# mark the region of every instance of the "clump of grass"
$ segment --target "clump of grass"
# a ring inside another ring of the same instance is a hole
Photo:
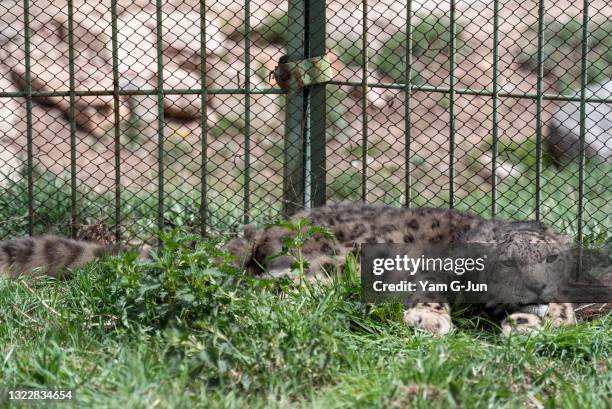
[[[451,46],[450,29],[450,20],[444,16],[428,15],[422,17],[413,28],[412,36],[412,55],[426,67],[441,53],[448,54]],[[404,81],[406,69],[405,65],[407,36],[405,32],[399,31],[391,36],[374,56],[374,62],[377,68],[395,81]],[[411,82],[420,83],[420,76],[417,70],[413,70]],[[461,39],[462,26],[457,25],[456,32],[456,38]],[[456,47],[461,48],[461,42],[457,41]]]
[[[70,234],[71,216],[71,195],[69,175],[60,176],[34,169],[33,186],[34,210],[34,234],[57,234],[66,236]],[[122,240],[153,240],[158,226],[158,195],[156,191],[149,191],[143,188],[139,191],[122,189],[120,193],[120,205]],[[200,186],[192,186],[186,182],[177,186],[169,181],[165,187],[165,204],[162,214],[164,225],[171,227],[179,227],[186,232],[200,232],[202,223],[201,216],[201,199]],[[25,177],[18,181],[9,181],[6,187],[0,187],[0,240],[28,235],[28,191],[27,180]],[[114,191],[98,192],[80,185],[77,190],[77,221],[81,224],[103,223],[112,226],[116,223],[116,203]],[[236,230],[242,218],[242,204],[239,198],[228,198],[211,189],[208,194],[207,226],[209,231],[222,231],[228,233]],[[270,210],[270,205],[258,213],[259,207],[254,207],[253,217],[257,220],[269,217],[263,213]]]
[[[358,200],[360,193],[362,179],[360,174],[356,169],[350,168],[345,170],[337,176],[332,179],[328,187],[332,193],[334,198],[341,200]]]
[[[551,20],[545,21],[543,53],[544,70],[547,75],[553,75],[559,79],[561,93],[571,92],[579,87],[581,62],[582,22],[576,18],[572,18],[565,21]],[[612,45],[612,21],[594,22],[589,25],[589,52],[587,68],[587,78],[590,83],[599,83],[605,81],[612,77],[612,53],[609,49]],[[523,48],[518,57],[518,61],[529,69],[533,70],[537,69],[537,46],[533,43]],[[534,38],[537,34],[537,23],[529,28],[528,33]]]
[[[412,29],[412,55],[419,61],[421,66],[428,67],[440,53],[449,54],[451,42],[450,33],[450,20],[443,16],[427,15],[420,17]],[[406,73],[405,61],[406,57],[407,36],[405,32],[398,30],[385,41],[381,48],[376,50],[371,47],[368,51],[372,66],[382,73],[390,77],[395,81],[404,81]],[[363,65],[363,52],[360,44],[348,41],[341,41],[337,46],[337,51],[342,62],[347,65]],[[420,84],[422,80],[419,70],[413,68],[411,75],[411,83]],[[460,39],[462,27],[457,25],[456,31],[457,49],[462,46]]]
[[[288,42],[290,34],[288,31],[288,14],[284,11],[276,11],[271,13],[262,21],[254,27],[252,29],[252,33],[255,37],[256,41],[266,44],[273,44],[286,45]],[[242,35],[244,35],[246,31],[244,26],[241,26],[239,30]]]
[[[411,405],[418,407],[521,407],[529,403],[567,407],[607,408],[612,380],[609,375],[612,340],[609,336],[611,315],[567,329],[548,330],[538,334],[502,339],[495,330],[481,330],[469,325],[447,337],[436,338],[407,327],[401,322],[402,308],[399,304],[373,306],[360,304],[360,289],[354,261],[348,263],[347,271],[328,287],[314,285],[311,290],[285,282],[254,279],[232,269],[218,239],[204,240],[171,232],[163,234],[163,247],[148,261],[138,261],[132,253],[94,263],[76,272],[71,280],[60,281],[47,278],[0,281],[0,325],[1,382],[8,387],[75,388],[78,407],[284,407],[291,405],[315,407],[387,407]]]
[[[237,120],[233,121],[224,117],[222,117],[213,125],[209,129],[210,134],[215,138],[218,138],[224,135],[238,136],[243,133],[245,125],[243,120]]]
[[[519,171],[517,176],[511,176],[499,181],[497,203],[499,217],[519,220],[534,219],[536,206],[535,200],[536,174],[536,142],[534,137],[518,142],[505,138],[500,138],[498,145],[498,161],[516,165]],[[541,174],[541,220],[575,238],[577,234],[579,167],[575,162],[559,168],[553,165],[554,161],[543,151]],[[591,159],[585,164],[584,175],[584,199],[583,224],[584,244],[588,246],[600,246],[612,241],[612,223],[609,217],[609,202],[612,198],[612,182],[609,176],[612,172],[610,164]],[[460,198],[457,208],[485,215],[490,211],[490,198],[488,193],[477,189]],[[483,150],[489,150],[491,141],[483,143]]]

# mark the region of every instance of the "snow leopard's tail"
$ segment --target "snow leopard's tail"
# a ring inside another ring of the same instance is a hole
[[[0,241],[0,275],[15,277],[24,274],[49,275],[56,277],[60,277],[69,273],[70,269],[84,265],[102,256],[115,254],[129,250],[129,246],[117,245],[111,245],[107,246],[91,242],[81,241],[50,235],[36,237],[30,237],[7,241]],[[148,248],[141,248],[141,256],[146,257],[148,253]]]

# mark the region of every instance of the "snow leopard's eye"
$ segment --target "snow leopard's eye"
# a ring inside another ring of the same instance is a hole
[[[501,261],[502,266],[507,267],[515,267],[516,265],[515,259],[511,258],[510,259],[502,260]]]
[[[546,257],[546,263],[552,263],[557,260],[558,256],[558,254],[553,254]]]

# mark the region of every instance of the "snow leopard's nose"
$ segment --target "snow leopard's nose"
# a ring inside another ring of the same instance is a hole
[[[538,294],[538,295],[542,293],[546,286],[546,284],[543,284],[537,283],[535,284],[531,284],[527,285],[527,289],[533,293]]]

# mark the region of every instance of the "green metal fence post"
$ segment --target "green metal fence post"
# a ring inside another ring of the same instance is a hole
[[[31,237],[34,233],[34,203],[33,180],[33,162],[32,107],[32,89],[31,66],[31,48],[30,25],[30,5],[29,0],[24,0],[24,30],[25,64],[25,76],[26,88],[25,92],[26,106],[26,126],[27,148],[27,172],[28,194],[28,233]]]
[[[164,111],[163,107],[164,101],[164,80],[163,73],[162,18],[162,0],[156,0],[156,37],[157,59],[157,87],[156,91],[157,95],[158,121],[158,229],[161,230],[164,228],[164,171],[163,167],[164,147]]]
[[[306,105],[302,91],[291,86],[286,95],[286,114],[284,147],[283,202],[283,215],[288,216],[304,208],[304,193],[305,189],[303,168],[304,164],[303,137],[305,129],[305,111]],[[289,38],[287,46],[287,53],[288,61],[297,61],[304,58],[304,47],[305,41],[304,30],[305,24],[304,17],[306,12],[304,0],[288,0],[288,26]]]
[[[119,107],[120,103],[119,88],[119,70],[118,47],[118,37],[117,21],[118,17],[117,10],[117,0],[112,0],[111,5],[111,25],[112,59],[113,81],[113,105],[114,127],[114,145],[115,167],[115,239],[118,243],[121,239],[121,167],[120,118]]]
[[[368,0],[362,0],[363,15],[362,20],[362,80],[361,84],[362,92],[362,154],[361,162],[362,168],[362,185],[361,198],[363,202],[367,201],[368,186],[368,165],[367,161],[368,151],[368,118],[367,114],[368,106],[368,101],[367,97],[368,91],[368,51]]]
[[[250,157],[251,143],[250,139],[251,135],[251,95],[250,91],[251,85],[251,71],[250,67],[251,61],[251,42],[250,1],[246,0],[244,8],[245,30],[244,40],[245,44],[245,80],[244,87],[245,91],[244,100],[245,117],[244,134],[244,149],[245,153],[244,170],[244,215],[243,220],[244,224],[248,224],[250,220],[250,178],[251,164]]]
[[[580,103],[580,123],[579,146],[579,166],[578,209],[577,220],[578,226],[577,237],[581,250],[583,243],[583,223],[584,201],[584,174],[585,160],[586,112],[586,89],[588,81],[587,71],[588,65],[589,31],[589,0],[583,0],[583,7],[582,35],[581,58],[581,80]],[[580,258],[579,270],[582,270],[582,256]]]
[[[536,100],[536,146],[535,191],[535,214],[536,220],[540,220],[541,214],[541,176],[542,136],[542,126],[543,128],[542,117],[543,89],[544,65],[544,58],[543,54],[544,42],[544,25],[545,0],[539,0],[538,11],[538,31],[537,54],[537,71]]]
[[[406,26],[405,61],[405,86],[404,90],[405,98],[404,106],[405,140],[405,203],[405,207],[411,207],[412,172],[411,165],[411,129],[412,125],[410,116],[412,109],[412,86],[411,81],[413,60],[412,59],[412,0],[408,0],[406,11]]]
[[[499,0],[493,0],[493,67],[492,90],[493,94],[492,99],[492,120],[491,173],[491,217],[495,217],[497,213],[497,172],[498,142],[498,120],[499,98],[499,88],[498,84],[499,68]]]
[[[207,169],[208,163],[207,159],[208,143],[208,123],[207,84],[206,57],[207,53],[206,42],[206,22],[205,18],[206,8],[206,4],[205,0],[200,0],[200,79],[201,115],[200,119],[201,133],[201,185],[200,189],[201,199],[200,211],[201,235],[206,237],[207,231],[208,213],[207,174]]]
[[[308,131],[306,140],[308,156],[308,167],[309,173],[306,178],[309,183],[306,187],[306,205],[320,206],[325,204],[326,200],[326,112],[327,108],[326,99],[326,84],[317,84],[305,89],[308,106],[307,112],[308,118]],[[306,42],[307,50],[307,58],[326,55],[326,50],[325,40],[326,36],[326,27],[325,0],[306,0],[307,6]]]
[[[76,130],[75,107],[75,66],[74,43],[74,9],[72,0],[68,0],[67,6],[68,8],[68,49],[69,57],[68,61],[69,67],[69,115],[70,137],[70,155],[71,195],[71,212],[70,235],[72,238],[76,238],[77,210],[77,201],[76,194],[77,190],[76,171]]]
[[[284,159],[283,214],[288,216],[305,207],[324,205],[326,198],[326,91],[325,84],[315,84],[303,89],[290,86],[287,92]],[[291,62],[326,55],[325,40],[326,33],[325,0],[290,0],[288,14],[289,29],[290,34],[287,49],[288,62]]]
[[[450,26],[449,30],[450,42],[449,73],[449,114],[450,118],[449,123],[449,207],[454,209],[455,203],[455,136],[456,128],[455,109],[456,89],[456,75],[455,71],[456,67],[456,9],[455,0],[450,0]]]

